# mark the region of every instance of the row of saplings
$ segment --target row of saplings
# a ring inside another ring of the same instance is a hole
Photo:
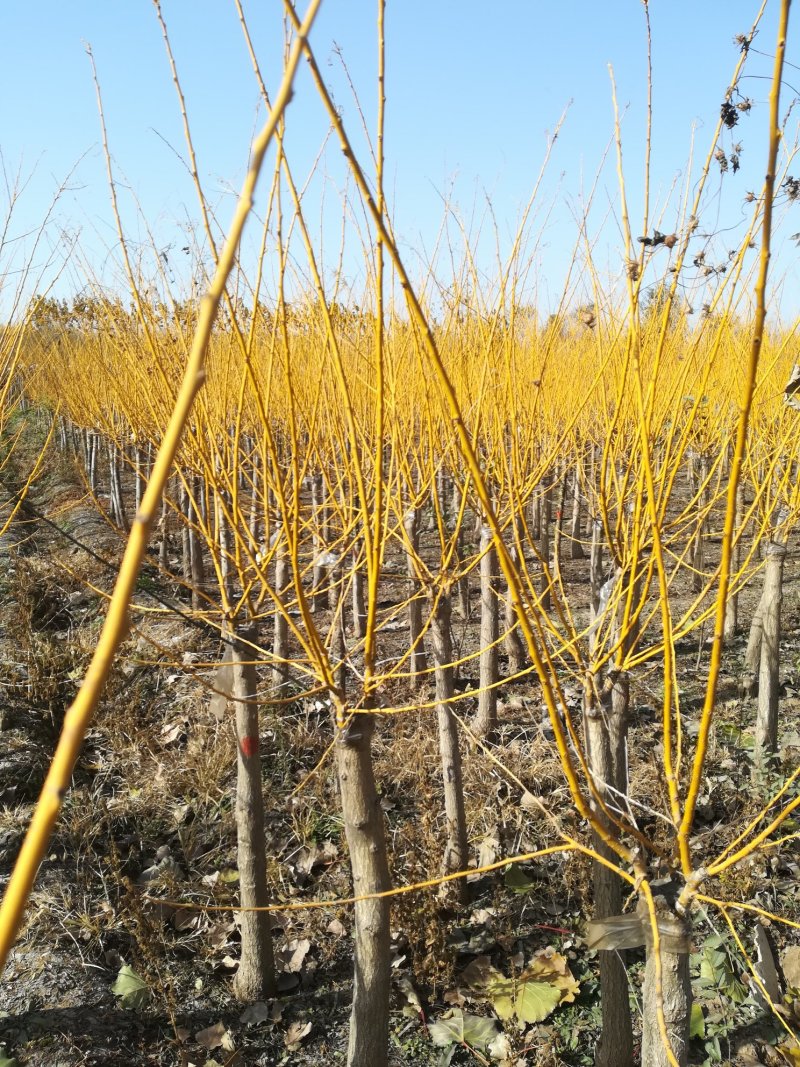
[[[595,833],[595,922],[590,935],[599,952],[604,1027],[594,1061],[604,1067],[634,1063],[633,1027],[623,949],[638,943],[647,946],[642,1007],[642,1062],[648,1067],[688,1063],[691,992],[689,973],[690,902],[680,875],[650,881],[642,852],[626,851],[642,889],[636,916],[621,916],[624,882],[609,866],[623,859],[603,835]],[[372,767],[373,715],[363,713],[347,723],[347,688],[354,680],[335,641],[346,639],[344,582],[323,563],[313,567],[308,598],[313,611],[334,621],[331,653],[340,653],[331,700],[341,713],[335,756],[356,898],[354,942],[355,975],[348,1064],[379,1066],[387,1062],[390,988],[389,899],[372,896],[391,889],[382,818]],[[450,589],[440,589],[426,600],[419,593],[419,544],[422,515],[418,509],[405,515],[405,550],[409,592],[407,615],[412,681],[427,677],[426,636],[433,661],[447,827],[443,864],[445,875],[466,869],[469,861],[457,724],[452,714],[454,680]],[[252,650],[264,642],[255,625],[230,626],[226,637],[238,742],[236,808],[241,908],[256,909],[268,906],[258,706],[258,677]],[[770,543],[765,550],[764,590],[750,630],[744,687],[751,696],[757,693],[756,752],[763,754],[777,750],[780,609],[786,544]],[[510,590],[499,586],[490,530],[480,527],[480,602],[479,707],[474,725],[478,734],[490,734],[496,722],[499,670],[500,610],[505,604],[509,670],[513,675],[525,667],[524,647],[513,623]],[[627,791],[627,767],[621,767],[615,727],[625,732],[628,682],[620,671],[598,695],[596,685],[588,685],[584,713],[584,743],[594,780],[612,785],[618,800]],[[244,909],[239,914],[242,959],[234,981],[234,993],[243,1001],[261,1000],[276,993],[269,913]],[[204,605],[197,586],[207,591],[200,530],[214,524],[197,522],[208,499],[197,477],[185,480],[175,495],[181,517],[183,570],[197,608]],[[561,496],[556,529],[552,532],[552,488],[539,499],[532,517],[540,555],[558,570],[562,543],[560,522],[568,489],[566,475],[556,480]],[[286,686],[290,657],[285,612],[276,600],[271,652],[273,685]],[[309,509],[317,559],[324,559],[327,521],[320,477],[311,480]],[[107,450],[112,517],[123,527],[126,513],[117,449]],[[97,492],[99,473],[97,436],[72,433],[71,442],[79,441],[93,489]],[[581,556],[581,499],[577,473],[572,484],[573,513],[569,536],[573,557]],[[351,633],[363,636],[363,590],[352,580]],[[595,543],[599,524],[591,522],[590,589],[597,591],[601,556]],[[614,837],[622,827],[606,820],[608,794],[595,791],[594,815]],[[455,607],[466,623],[470,611],[468,577],[454,585]],[[290,585],[287,559],[278,554],[274,567],[274,587],[283,594]],[[137,505],[147,461],[138,449],[132,462]],[[161,564],[168,566],[167,537],[162,536]],[[465,899],[466,881],[454,883],[456,896]],[[225,523],[216,523],[220,538],[226,536]],[[437,490],[446,497],[451,487],[439,485]]]

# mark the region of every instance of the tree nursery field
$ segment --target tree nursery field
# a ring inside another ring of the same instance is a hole
[[[395,233],[385,186],[384,0],[376,2],[377,128],[352,130],[330,91],[310,33],[322,0],[299,12],[284,0],[275,32],[286,36],[282,73],[269,90],[241,3],[234,2],[266,121],[252,143],[244,187],[229,231],[220,226],[196,164],[191,122],[161,5],[155,7],[178,100],[197,209],[185,287],[143,216],[131,236],[95,76],[121,280],[111,291],[80,256],[85,285],[69,296],[0,265],[13,304],[0,329],[0,888],[0,1067],[334,1064],[350,1067],[800,1065],[800,368],[796,323],[781,320],[770,263],[777,234],[800,226],[795,101],[784,79],[790,0],[777,1],[763,106],[755,110],[742,82],[766,3],[733,48],[734,67],[672,211],[651,208],[647,126],[645,216],[632,221],[616,91],[609,153],[617,168],[618,272],[609,279],[586,223],[597,186],[585,195],[562,297],[546,314],[525,296],[537,246],[535,187],[508,249],[488,274],[469,226],[442,226],[434,251],[412,256]],[[341,250],[323,251],[304,194],[310,178],[291,158],[292,92],[302,70],[348,174],[336,225],[354,228],[363,261],[360,292],[347,282]],[[742,147],[763,157],[763,186],[749,193],[734,184]],[[742,225],[720,241],[710,232],[720,196],[741,202]],[[241,253],[244,224],[258,236],[255,259]],[[5,234],[13,232],[16,193],[8,188]],[[647,0],[635,13],[650,32]]]

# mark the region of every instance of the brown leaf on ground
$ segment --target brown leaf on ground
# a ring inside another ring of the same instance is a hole
[[[787,987],[795,989],[800,989],[800,946],[795,945],[786,949],[781,958],[781,968]]]
[[[222,1047],[226,1031],[224,1024],[220,1022],[195,1034],[195,1041],[199,1044],[211,1051],[217,1048]]]
[[[311,947],[311,942],[307,939],[292,939],[276,953],[278,962],[284,971],[291,973],[299,973],[302,969],[303,963]]]

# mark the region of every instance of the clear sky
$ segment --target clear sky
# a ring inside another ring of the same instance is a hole
[[[641,0],[509,0],[503,5],[480,0],[387,0],[387,182],[396,233],[417,272],[434,247],[448,196],[473,234],[483,221],[483,239],[475,238],[487,276],[493,272],[486,205],[491,207],[503,248],[507,248],[544,158],[549,133],[570,105],[541,190],[528,248],[536,255],[528,296],[549,310],[561,291],[581,215],[581,193],[589,190],[614,130],[608,64],[613,65],[621,108],[632,225],[640,226],[646,99],[645,25]],[[183,229],[195,229],[198,211],[187,173],[180,115],[154,7],[148,0],[43,0],[26,4],[5,2],[0,39],[0,91],[3,101],[0,141],[6,172],[31,176],[9,234],[16,238],[43,216],[53,192],[75,167],[49,239],[62,249],[80,233],[80,262],[109,283],[116,239],[110,211],[94,89],[84,43],[91,44],[97,65],[117,178],[135,193],[157,246],[178,266]],[[753,0],[649,0],[653,34],[654,94],[652,212],[664,211],[662,231],[673,230],[694,128],[697,156],[704,156],[738,55],[734,35],[747,33],[759,5]],[[263,119],[233,0],[162,0],[184,92],[204,186],[222,224],[230,218],[256,124]],[[363,160],[368,160],[357,110],[342,73],[341,52],[371,130],[375,121],[376,0],[325,0],[311,40]],[[763,181],[770,59],[752,53],[742,90],[754,107],[722,142],[727,152],[741,142],[741,171],[721,177],[716,167],[700,234],[744,224],[743,197]],[[308,193],[309,218],[316,222],[329,269],[337,263],[344,171],[338,147],[330,144]],[[325,138],[327,123],[305,70],[287,116],[289,152],[299,175],[304,176]],[[608,156],[590,222],[601,270],[617,278],[623,265],[614,152]],[[281,81],[282,7],[279,0],[245,0],[244,5],[269,89]],[[776,264],[788,294],[797,290],[796,249],[789,236],[800,229],[800,203],[785,210]],[[753,48],[773,53],[778,0],[770,0]],[[126,193],[122,203],[134,250],[148,239]],[[742,230],[735,229],[706,241],[709,257],[723,258]],[[345,274],[359,287],[358,240],[348,238]],[[71,266],[58,284],[61,294],[81,285],[83,267]],[[789,106],[800,71],[789,66],[784,101]],[[787,57],[800,62],[798,24]],[[793,311],[800,303],[793,294],[785,298]]]

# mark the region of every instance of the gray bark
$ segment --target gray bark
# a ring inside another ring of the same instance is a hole
[[[188,587],[191,582],[191,553],[189,524],[191,517],[188,492],[185,486],[181,482],[179,493],[179,505],[182,518],[181,529],[181,574]]]
[[[690,927],[686,920],[677,914],[665,896],[657,893],[657,884],[653,883],[652,888],[662,941],[660,955],[662,988],[658,988],[656,976],[656,957],[653,950],[651,926],[646,900],[642,895],[637,909],[645,931],[647,940],[642,1012],[642,1067],[669,1067],[670,1061],[662,1037],[658,1021],[658,1007],[662,1005],[669,1044],[679,1067],[688,1067],[689,1036],[692,996],[689,969],[689,951],[674,951],[682,941],[689,945]],[[675,931],[673,937],[664,936],[667,929]]]
[[[541,533],[542,499],[539,491],[532,498],[530,506],[530,520],[531,538],[535,541],[539,539]]]
[[[366,635],[367,621],[367,613],[365,593],[365,579],[364,568],[362,564],[358,564],[354,563],[354,568],[352,576],[352,604],[353,632],[355,637],[362,638]]]
[[[555,580],[560,580],[561,566],[561,557],[563,534],[563,525],[567,483],[566,474],[561,478],[555,518],[555,523],[553,541],[553,576]]]
[[[331,662],[334,666],[334,672],[339,692],[340,699],[344,702],[347,688],[347,675],[346,612],[346,598],[340,585],[337,585],[341,592],[340,598],[334,608],[334,615],[330,643],[330,656]]]
[[[325,609],[328,605],[328,596],[327,581],[328,569],[325,563],[327,534],[327,509],[325,505],[325,488],[322,473],[316,473],[312,478],[313,540],[314,557],[312,579],[311,610],[315,612]]]
[[[419,511],[410,508],[403,519],[407,543],[406,548],[406,570],[408,577],[408,610],[409,640],[411,649],[410,670],[413,684],[419,684],[427,668],[427,658],[422,634],[423,630],[422,604],[419,595],[419,582],[417,577],[415,561],[419,547]]]
[[[778,730],[780,647],[783,569],[786,555],[786,548],[784,544],[772,542],[767,545],[764,584],[762,599],[762,637],[760,655],[758,700],[755,737],[755,767],[764,762],[764,756],[777,752]]]
[[[250,499],[248,526],[252,543],[256,545],[269,542],[270,531],[266,529],[262,532],[260,528],[261,524],[260,515],[262,511],[261,498],[259,492],[260,474],[260,458],[251,445],[248,451],[252,452]]]
[[[225,513],[225,505],[230,509],[232,503],[227,493],[223,490],[215,499],[215,505],[217,516],[218,535],[220,559],[220,572],[225,593],[226,604],[231,605],[233,600],[233,569],[231,556],[233,550],[231,529]]]
[[[275,590],[277,598],[273,614],[273,655],[272,684],[280,692],[285,688],[289,680],[288,653],[289,630],[286,610],[286,594],[290,584],[291,569],[285,546],[280,542],[276,551],[275,566]]]
[[[698,525],[693,540],[691,552],[691,564],[693,569],[692,580],[692,588],[695,593],[701,592],[704,587],[706,579],[705,570],[705,537],[707,520],[703,519]],[[701,455],[698,459],[696,484],[694,486],[695,491],[699,493],[698,508],[704,509],[707,503],[708,495],[708,488],[704,486],[708,475],[709,461],[707,456]]]
[[[520,633],[519,623],[513,601],[510,587],[507,582],[506,586],[504,619],[506,632],[504,645],[508,658],[508,675],[513,676],[523,671],[527,663],[527,654],[525,645]],[[508,552],[516,569],[519,562],[519,553],[516,545],[512,545]]]
[[[582,541],[581,525],[582,521],[582,497],[580,477],[580,467],[576,466],[573,482],[572,505],[572,512],[570,525],[571,559],[584,559],[584,551]]]
[[[353,892],[356,897],[389,890],[390,882],[382,814],[375,784],[371,754],[371,741],[374,729],[373,716],[361,713],[336,745],[338,777],[353,879]],[[384,899],[359,900],[354,907],[354,987],[347,1062],[349,1067],[386,1067],[388,1058],[389,1001],[390,991],[390,948],[389,901]]]
[[[603,579],[602,569],[603,563],[603,528],[602,521],[595,517],[592,521],[592,533],[589,566],[590,605],[590,618],[591,628],[589,636],[589,644],[590,652],[594,653],[601,636],[600,608]]]
[[[763,589],[762,596],[752,618],[744,661],[744,674],[741,684],[741,697],[753,697],[758,693],[762,642],[763,634]]]
[[[601,950],[598,955],[601,987],[602,1029],[595,1055],[595,1067],[633,1067],[633,1040],[627,974],[624,953],[614,950]],[[614,791],[608,789],[609,783],[618,789],[612,751],[610,721],[612,717],[609,699],[604,705],[599,702],[591,685],[587,684],[584,703],[584,724],[589,765],[595,789],[608,808],[618,807],[619,801]],[[602,919],[617,915],[622,911],[622,882],[614,872],[596,860],[593,865],[594,901],[594,918]],[[613,860],[616,855],[595,832],[593,844],[599,856]],[[593,800],[593,809],[601,815],[598,801]],[[604,826],[609,827],[609,821],[603,817]]]
[[[265,828],[259,738],[259,717],[257,700],[257,674],[253,661],[254,651],[246,642],[255,642],[257,638],[256,628],[242,626],[228,636],[232,668],[232,699],[235,705],[237,752],[236,816],[240,902],[243,908],[265,907],[269,904],[266,877]],[[247,1003],[275,995],[275,974],[269,912],[260,911],[242,911],[238,917],[241,939],[241,956],[239,968],[234,978],[233,988],[236,998]]]
[[[199,610],[202,605],[202,593],[205,583],[205,577],[201,537],[198,525],[199,510],[197,504],[199,485],[199,479],[194,478],[192,493],[184,488],[182,496],[184,520],[183,535],[183,549],[184,577],[191,589],[191,602],[193,610]]]
[[[165,572],[169,570],[169,519],[170,511],[166,491],[162,496],[161,518],[159,524],[161,535],[161,540],[159,546],[159,564],[161,568]]]
[[[87,458],[86,467],[90,490],[93,494],[97,492],[97,461],[99,442],[99,435],[91,431],[86,431],[86,454]]]
[[[479,679],[478,707],[473,729],[480,737],[490,737],[497,727],[497,683],[499,679],[498,646],[499,634],[499,603],[496,590],[497,554],[493,544],[492,533],[488,526],[482,526],[480,546],[481,554],[480,568],[481,600]]]
[[[467,621],[470,615],[470,580],[468,571],[464,571],[456,583],[456,602],[459,615],[462,620]],[[456,541],[456,550],[454,556],[454,566],[458,567],[464,560],[465,555],[463,546],[464,540],[463,522],[458,531]]]
[[[616,670],[612,676],[611,704],[608,721],[609,731],[609,739],[613,781],[617,794],[613,799],[614,806],[625,810],[629,782],[628,771],[628,743],[630,678],[626,670]]]
[[[148,475],[148,465],[145,453],[138,445],[134,447],[134,475],[135,497],[135,510],[137,514],[140,510],[143,497],[144,490],[146,486]]]
[[[602,569],[603,565],[603,537],[604,533],[602,521],[599,517],[592,520],[592,535],[590,555],[590,604],[593,621],[596,617],[599,609],[600,595],[603,583]]]
[[[111,513],[112,520],[125,532],[130,531],[130,526],[125,505],[120,466],[119,450],[116,444],[110,442],[108,446],[109,482]]]
[[[738,608],[739,594],[737,590],[727,596],[723,635],[726,643],[732,641],[736,634],[738,627]],[[744,511],[743,490],[741,482],[737,488],[734,533],[739,535]],[[741,567],[742,547],[742,540],[740,535],[733,546],[732,575],[736,574]]]
[[[549,567],[551,538],[552,502],[552,485],[548,485],[541,498],[539,532],[539,545],[538,550],[542,568],[542,572],[538,584],[538,592],[540,596],[542,610],[550,610],[551,602]]]
[[[468,843],[458,729],[452,710],[454,687],[452,660],[451,611],[449,594],[442,594],[436,603],[431,616],[431,634],[435,676],[440,755],[442,765],[447,836],[443,858],[442,871],[445,875],[466,869],[468,861]],[[463,903],[467,898],[467,884],[464,878],[450,884],[449,893]]]

